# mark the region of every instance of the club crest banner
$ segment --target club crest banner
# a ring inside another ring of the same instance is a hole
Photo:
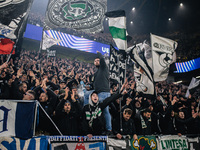
[[[159,149],[157,147],[157,141],[155,136],[148,136],[142,137],[144,136],[138,136],[138,139],[136,140],[131,139],[131,149],[134,150],[155,150]]]
[[[46,25],[52,28],[69,28],[79,30],[86,32],[90,32],[94,33],[95,32],[99,32],[103,30],[103,25],[104,15],[107,9],[107,0],[50,0],[46,13]]]

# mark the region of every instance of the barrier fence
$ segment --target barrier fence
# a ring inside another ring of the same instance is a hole
[[[25,150],[23,149],[30,150],[198,150],[200,149],[199,136],[195,137],[191,137],[183,136],[179,137],[178,135],[168,135],[164,136],[138,136],[138,139],[136,140],[125,138],[122,140],[117,139],[113,137],[101,136],[94,136],[90,139],[85,136],[41,136],[35,137],[25,140],[14,137],[0,137],[0,149],[5,150]]]

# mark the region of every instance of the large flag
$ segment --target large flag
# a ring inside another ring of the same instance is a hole
[[[107,12],[105,15],[109,18],[108,23],[109,25],[109,29],[115,43],[119,50],[125,50],[126,52],[127,46],[126,29],[126,22],[125,11],[123,10],[119,10],[115,11]]]
[[[22,101],[24,100],[17,101],[11,100],[13,101],[5,100],[0,100],[0,137],[7,136],[12,136],[24,139],[30,138],[33,136],[34,130],[34,122],[36,106],[36,101]]]
[[[110,79],[115,80],[119,83],[120,83],[119,74],[119,62],[118,53],[119,51],[115,49],[111,44],[110,47],[110,54],[109,63],[110,61],[109,65]]]
[[[197,79],[193,77],[190,83],[185,96],[186,97],[188,98],[190,96],[188,95],[194,93],[195,89],[199,87],[200,85],[200,79]]]
[[[69,28],[91,33],[103,31],[103,25],[104,15],[107,9],[107,0],[83,0],[79,1],[65,0],[50,0],[47,8],[46,15],[46,19],[45,21],[47,26],[51,28]]]
[[[46,50],[46,49],[51,47],[51,46],[55,45],[61,41],[57,39],[55,39],[53,38],[48,35],[47,35],[45,31],[43,31],[42,45],[42,50]]]
[[[172,64],[175,60],[175,50],[177,47],[177,42],[173,41],[173,40],[162,37],[155,35],[151,34],[151,42],[152,52],[153,64],[154,80],[155,82],[162,81],[166,80],[168,76],[170,64]]]
[[[4,0],[0,2],[0,10],[1,14],[0,19],[0,35],[4,36],[4,37],[12,39],[16,39],[22,31],[25,23],[28,15],[28,11],[29,11],[32,4],[33,0]]]
[[[15,43],[11,40],[10,39],[2,38],[4,39],[0,39],[0,54],[10,54],[12,50]],[[12,54],[15,54],[15,50],[13,50]]]
[[[110,32],[116,45],[119,50],[119,69],[120,85],[122,85],[124,83],[126,74],[126,55],[125,51],[127,50],[127,42],[126,22],[125,11],[123,10],[119,10],[115,11],[107,12],[105,15],[110,19],[108,20],[109,28]]]
[[[144,94],[147,94],[154,95],[154,85],[153,74],[151,68],[148,64],[146,58],[144,54],[145,54],[144,46],[143,44],[145,43],[141,43],[127,49],[127,50],[130,54],[131,59],[135,62],[134,67],[134,73],[136,84],[136,91],[141,92]]]

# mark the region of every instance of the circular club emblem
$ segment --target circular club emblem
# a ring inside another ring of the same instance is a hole
[[[94,0],[73,0],[75,1],[67,0],[52,0],[49,4],[47,14],[47,19],[51,26],[56,27],[66,28],[70,28],[80,30],[85,30],[89,29],[91,33],[92,32],[98,31],[101,27],[99,26],[102,24],[106,10],[106,4],[104,0],[100,1]]]

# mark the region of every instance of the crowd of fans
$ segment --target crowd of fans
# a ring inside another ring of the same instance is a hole
[[[56,58],[58,57],[47,58],[45,53],[40,54],[36,51],[23,51],[18,58],[11,58],[8,63],[4,63],[6,60],[6,56],[1,56],[0,75],[0,99],[11,100],[38,100],[41,106],[39,110],[36,132],[39,136],[40,134],[53,135],[58,135],[58,132],[41,108],[42,107],[55,123],[63,135],[87,135],[83,114],[83,110],[85,103],[84,93],[93,89],[93,76],[96,69],[93,64],[86,63],[75,60]],[[108,135],[112,134],[120,139],[125,135],[133,135],[136,139],[138,135],[167,134],[181,135],[190,134],[200,134],[200,119],[199,104],[200,98],[198,89],[186,99],[185,95],[187,88],[181,85],[172,84],[165,81],[156,83],[155,87],[157,96],[151,97],[142,94],[135,91],[135,82],[133,72],[128,69],[127,72],[127,81],[123,86],[125,92],[119,96],[114,94],[119,93],[119,87],[117,83],[113,81],[110,81],[110,94],[115,95],[98,106],[104,108],[109,104],[109,111],[112,117],[112,132]],[[106,122],[101,115],[101,120],[97,124],[98,128],[100,125],[103,130]],[[97,134],[108,134],[105,129],[102,132],[98,129]],[[89,105],[87,109],[89,109],[94,105],[93,99],[90,107]],[[89,96],[94,96],[99,93],[94,92]],[[99,116],[92,116],[96,119]]]

